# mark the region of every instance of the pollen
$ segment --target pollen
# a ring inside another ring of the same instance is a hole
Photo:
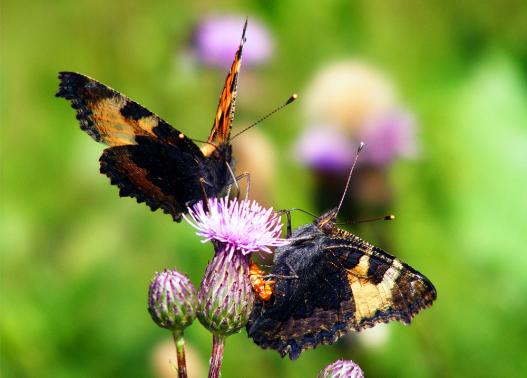
[[[269,301],[273,293],[273,288],[276,281],[270,280],[265,280],[263,277],[265,272],[260,269],[254,262],[251,262],[250,269],[250,280],[254,291],[262,301]]]

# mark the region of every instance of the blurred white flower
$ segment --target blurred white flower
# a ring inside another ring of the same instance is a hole
[[[361,344],[365,347],[373,349],[383,346],[388,340],[390,336],[390,327],[386,324],[379,324],[374,327],[366,329],[356,334],[356,338],[360,344]]]
[[[309,123],[327,123],[336,127],[350,136],[356,136],[356,131],[371,119],[375,119],[396,107],[395,97],[391,82],[380,72],[368,65],[357,60],[347,60],[331,64],[321,69],[312,81],[308,88],[303,102],[305,106],[305,113]]]

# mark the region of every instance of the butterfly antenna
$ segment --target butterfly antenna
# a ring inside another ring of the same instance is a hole
[[[364,146],[364,142],[361,141],[356,154],[354,158],[352,166],[349,173],[344,191],[338,206],[335,215],[335,219],[338,214],[342,206],[348,190],[350,182],[351,177],[356,164],[360,153],[362,150]]]
[[[361,220],[351,221],[352,222],[337,223],[340,225],[352,225],[357,224],[371,222],[376,221],[387,220],[385,221],[395,220],[395,215],[391,214],[389,215],[378,217]]]
[[[202,143],[211,145],[212,146],[216,148],[218,147],[210,141],[206,141],[192,138],[190,138],[182,133],[179,133],[178,137],[181,139],[187,138],[188,139],[194,142]]]
[[[265,120],[274,114],[293,102],[298,98],[298,94],[292,94],[285,103],[276,108],[272,111],[261,118],[249,126],[245,128],[236,134],[231,138],[231,141],[241,134],[252,128]]]
[[[246,40],[246,33],[248,22],[248,17],[246,17],[243,29],[242,34],[241,44],[243,45],[243,44]]]

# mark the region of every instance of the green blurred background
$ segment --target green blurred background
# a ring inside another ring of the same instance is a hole
[[[212,251],[209,245],[199,243],[190,225],[173,223],[167,215],[152,212],[130,199],[118,199],[117,190],[98,171],[98,157],[103,148],[79,130],[73,111],[64,100],[55,98],[58,70],[72,70],[88,74],[137,100],[192,137],[206,139],[226,71],[191,66],[183,57],[194,24],[210,12],[234,12],[258,19],[267,25],[276,45],[272,61],[246,75],[242,72],[236,128],[241,129],[296,91],[301,94],[320,67],[335,60],[358,57],[381,68],[391,78],[408,107],[418,116],[421,153],[417,160],[399,162],[389,169],[394,194],[391,211],[398,215],[398,221],[379,224],[392,241],[389,249],[429,277],[437,287],[438,299],[434,306],[418,315],[410,327],[392,323],[383,342],[372,345],[353,339],[307,352],[295,363],[258,348],[243,332],[227,339],[223,370],[224,377],[309,377],[337,358],[354,359],[370,377],[527,376],[527,254],[525,248],[527,223],[527,4],[522,1],[328,1],[319,3],[300,1],[161,2],[93,1],[3,1],[1,5],[1,151],[2,155],[0,240],[1,258],[1,369],[3,377],[129,377],[162,376],[160,364],[170,371],[169,334],[152,324],[146,309],[147,285],[156,270],[175,266],[198,284]],[[304,124],[301,101],[258,127],[274,146],[273,184],[269,204],[277,208],[299,207],[319,213],[312,202],[313,176],[293,160],[291,149]],[[212,337],[197,322],[186,332],[193,360],[188,369],[206,373]],[[252,81],[259,95],[244,93],[243,80]],[[295,226],[311,221],[310,217],[295,214]]]

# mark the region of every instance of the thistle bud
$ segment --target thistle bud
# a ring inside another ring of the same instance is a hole
[[[247,323],[254,304],[254,295],[249,277],[249,257],[237,251],[219,250],[207,267],[206,271],[198,292],[198,318],[203,325],[215,335],[227,336],[240,331]]]
[[[196,316],[197,301],[195,288],[188,277],[174,270],[165,270],[156,274],[149,287],[148,310],[153,320],[158,326],[174,331],[182,331],[192,323]]]
[[[364,378],[364,374],[360,367],[357,364],[350,360],[338,360],[333,363],[329,365],[325,368],[318,374],[318,378]]]

